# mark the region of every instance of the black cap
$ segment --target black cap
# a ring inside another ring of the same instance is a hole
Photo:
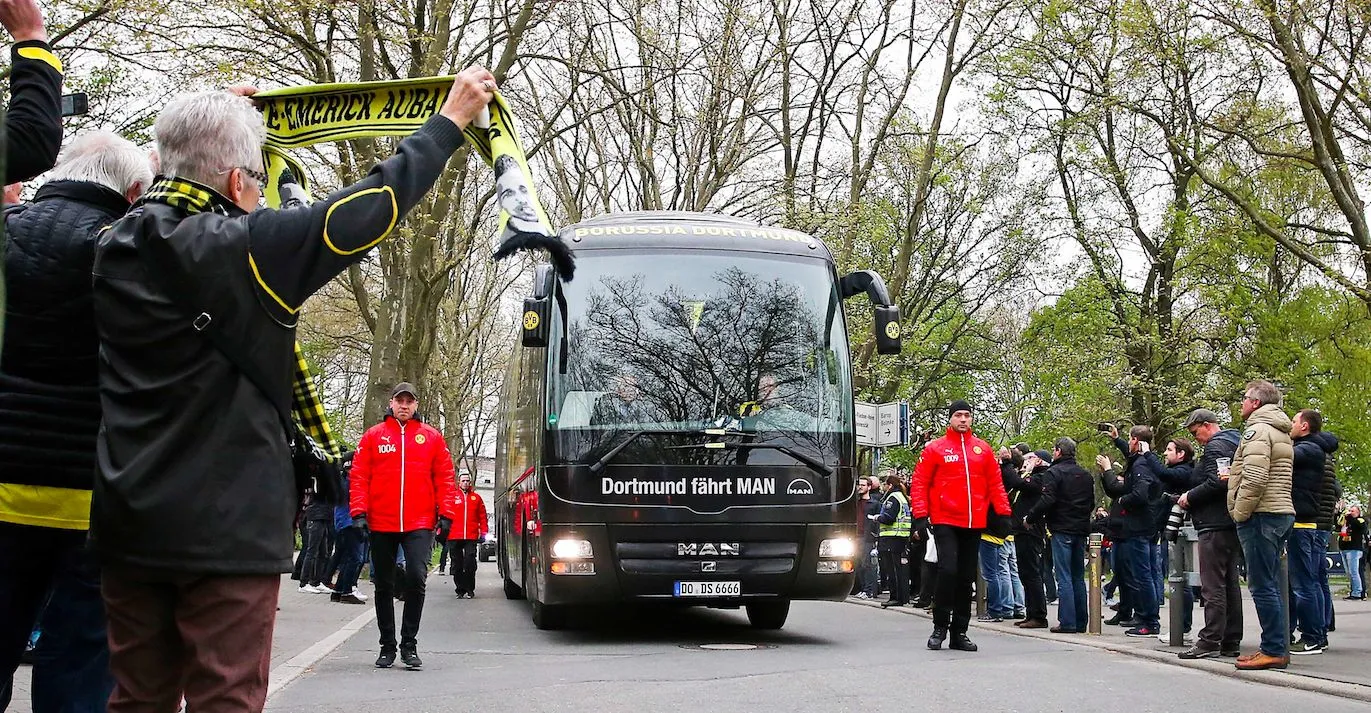
[[[1219,424],[1219,419],[1217,414],[1210,410],[1202,408],[1198,408],[1191,412],[1182,426],[1187,429],[1194,425],[1206,423],[1212,423]]]
[[[948,410],[949,417],[960,411],[965,411],[972,412],[972,407],[968,402],[964,400],[959,399],[954,401],[949,405]]]
[[[1042,462],[1047,463],[1052,463],[1052,455],[1049,451],[1045,449],[1034,451],[1034,453]]]
[[[392,399],[402,393],[408,393],[417,400],[418,397],[416,388],[410,382],[401,382],[394,387],[391,396]]]

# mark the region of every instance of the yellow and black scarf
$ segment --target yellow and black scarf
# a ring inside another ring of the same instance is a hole
[[[286,153],[290,150],[322,142],[386,136],[403,136],[414,132],[441,108],[455,80],[450,76],[373,82],[323,84],[276,89],[253,95],[263,113],[268,138],[264,150],[264,164],[270,180],[264,191],[269,205],[280,206],[279,179],[288,168],[304,187],[305,170]],[[538,219],[536,227],[527,225],[517,229],[511,226],[509,213],[501,206],[498,225],[499,245],[494,256],[498,260],[520,249],[547,249],[565,280],[574,272],[574,256],[553,230],[536,192],[511,108],[498,92],[487,111],[463,131],[465,137],[477,153],[492,169],[507,156],[517,165]]]

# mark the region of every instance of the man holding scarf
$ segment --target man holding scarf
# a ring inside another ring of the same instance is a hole
[[[296,505],[289,444],[282,417],[291,403],[296,319],[303,301],[385,239],[431,187],[462,140],[462,130],[492,100],[496,84],[490,72],[475,66],[458,75],[440,111],[364,179],[302,209],[257,210],[266,178],[262,173],[263,121],[248,99],[219,91],[177,96],[160,114],[154,127],[163,173],[140,203],[98,240],[94,270],[94,304],[101,345],[99,370],[103,413],[92,512],[92,536],[101,559],[115,688],[108,711],[174,710],[183,692],[191,710],[262,710],[265,700],[280,572],[291,570],[291,524]]]

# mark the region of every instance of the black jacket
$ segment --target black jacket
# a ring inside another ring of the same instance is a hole
[[[1320,529],[1327,530],[1332,530],[1335,526],[1337,514],[1337,502],[1342,498],[1343,490],[1341,485],[1336,476],[1336,459],[1335,454],[1339,444],[1339,440],[1334,434],[1327,432],[1320,432],[1325,452],[1323,485],[1320,491],[1320,511],[1317,523]]]
[[[1111,512],[1111,521],[1114,528],[1114,537],[1118,539],[1155,537],[1159,531],[1156,514],[1161,496],[1160,483],[1143,457],[1135,453],[1128,458],[1124,477],[1103,477],[1102,482],[1106,493],[1112,497],[1116,506]]]
[[[1321,432],[1294,439],[1294,452],[1292,486],[1292,498],[1295,509],[1295,522],[1300,523],[1318,523],[1322,515],[1326,497],[1324,491],[1325,487],[1326,465],[1329,449]],[[1336,449],[1336,438],[1332,448]]]
[[[866,500],[858,500],[859,506],[863,511],[863,521],[865,525],[863,534],[868,548],[876,543],[879,533],[879,524],[873,519],[866,516],[880,515],[882,508],[881,498],[873,496]]]
[[[1186,492],[1195,485],[1194,478],[1194,462],[1186,461],[1167,467],[1162,457],[1157,455],[1155,451],[1149,451],[1141,456],[1159,482],[1164,493],[1176,496]],[[1163,496],[1154,510],[1158,532],[1164,530],[1174,501],[1170,498]]]
[[[1017,469],[1013,470],[1006,483],[1006,489],[1009,495],[1013,515],[1012,520],[1014,534],[1024,533],[1043,536],[1042,527],[1037,523],[1032,523],[1026,528],[1023,521],[1042,499],[1043,489],[1043,479],[1051,464],[1044,463],[1035,467],[1032,472],[1026,475]]]
[[[62,76],[59,62],[46,42],[31,40],[13,44],[11,49],[10,98],[4,117],[4,131],[6,155],[4,184],[29,180],[53,167],[58,156],[63,132],[61,117],[61,94]]]
[[[1032,507],[1026,516],[1030,523],[1043,522],[1051,533],[1086,535],[1091,531],[1091,518],[1095,505],[1094,481],[1090,474],[1078,465],[1074,457],[1064,456],[1055,460],[1042,476],[1042,493],[1040,499]]]
[[[5,221],[8,238],[4,255],[9,300],[5,303],[4,348],[0,369],[0,483],[36,486],[30,494],[43,493],[41,500],[29,503],[47,512],[0,512],[0,520],[85,530],[95,469],[96,436],[100,421],[97,357],[98,347],[92,302],[91,273],[97,232],[127,211],[129,201],[113,190],[92,182],[54,181],[41,187],[32,202],[6,208]],[[80,500],[79,520],[53,517],[71,497]]]
[[[1355,517],[1345,516],[1342,530],[1339,535],[1339,549],[1347,551],[1360,550],[1365,548],[1368,526],[1365,516],[1359,516]]]
[[[386,237],[432,185],[462,140],[456,125],[436,115],[401,143],[395,156],[377,165],[365,179],[302,208],[244,213],[221,196],[187,182],[164,184],[177,203],[194,204],[201,212],[190,213],[165,202],[143,202],[101,236],[96,249],[94,288],[96,322],[101,341],[100,384],[104,420],[98,442],[98,470],[92,510],[92,536],[103,562],[193,573],[258,574],[291,571],[293,522],[297,504],[289,445],[276,408],[291,404],[296,315],[303,301]],[[207,311],[225,341],[242,346],[265,383],[259,388],[192,324],[199,310]],[[139,245],[171,264],[174,275],[151,275],[145,267]],[[188,299],[175,298],[165,283],[178,278],[195,291]],[[156,183],[148,198],[159,196]]]
[[[1219,475],[1218,464],[1219,459],[1226,459],[1230,464],[1242,436],[1237,430],[1227,429],[1219,432],[1205,445],[1194,474],[1196,485],[1186,493],[1191,517],[1197,532],[1204,532],[1236,528],[1227,506],[1228,481]]]

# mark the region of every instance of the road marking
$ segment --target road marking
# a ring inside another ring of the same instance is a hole
[[[376,616],[374,606],[368,606],[365,612],[329,636],[317,642],[296,656],[272,669],[269,674],[268,701],[276,694],[299,678],[305,671],[342,645],[345,641],[372,621]]]

